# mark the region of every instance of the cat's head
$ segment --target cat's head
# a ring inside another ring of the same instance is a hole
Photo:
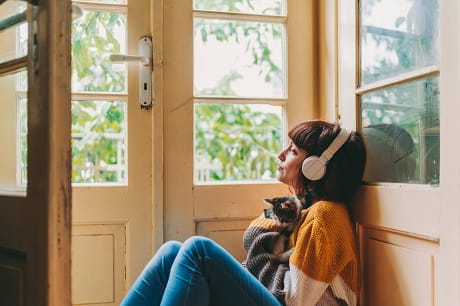
[[[296,221],[301,212],[303,206],[301,202],[297,197],[293,196],[282,196],[284,197],[267,198],[263,200],[272,207],[273,218],[282,225],[291,223]]]

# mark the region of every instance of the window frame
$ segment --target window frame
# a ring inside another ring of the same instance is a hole
[[[281,106],[281,118],[280,135],[286,135],[286,120],[285,111],[288,99],[288,89],[287,66],[288,61],[287,54],[287,41],[286,43],[287,29],[288,4],[285,0],[285,6],[280,15],[267,15],[252,13],[241,13],[214,11],[207,10],[193,9],[193,22],[197,19],[203,19],[229,21],[234,21],[253,22],[279,24],[282,28],[281,40],[282,48],[282,78],[283,82],[282,87],[283,94],[279,97],[256,97],[234,96],[211,96],[195,94],[195,86],[194,86],[193,102],[194,106],[201,104],[224,104],[239,105],[262,104],[274,106]],[[193,169],[194,175],[194,185],[229,185],[242,184],[265,183],[275,183],[275,178],[264,180],[260,179],[256,180],[252,179],[238,180],[229,180],[201,182],[197,180],[198,174],[197,164],[195,158],[196,154],[194,145]],[[281,136],[281,147],[287,143],[286,137]],[[200,69],[194,65],[194,84],[195,78],[195,69]],[[195,141],[195,123],[194,125],[194,143]]]

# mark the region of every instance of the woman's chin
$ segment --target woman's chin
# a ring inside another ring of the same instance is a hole
[[[286,184],[285,180],[282,174],[278,171],[276,177],[279,182]]]

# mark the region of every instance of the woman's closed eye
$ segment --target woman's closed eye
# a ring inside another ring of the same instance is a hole
[[[298,154],[298,150],[296,148],[293,143],[290,143],[288,149],[288,151],[293,153],[297,155]]]

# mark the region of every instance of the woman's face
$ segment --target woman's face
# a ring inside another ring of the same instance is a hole
[[[306,151],[298,147],[291,141],[285,149],[280,152],[278,156],[279,162],[277,169],[277,179],[281,182],[295,188],[295,184],[298,182],[298,178],[303,160],[307,157]]]

